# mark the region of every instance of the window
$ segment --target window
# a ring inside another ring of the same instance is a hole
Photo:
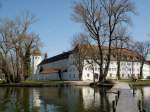
[[[130,66],[130,63],[129,62],[126,64]]]
[[[112,74],[110,72],[110,77],[112,77]]]
[[[128,71],[131,71],[131,68],[128,68]]]
[[[95,73],[94,74],[95,79],[98,79],[98,75],[99,74]]]
[[[87,74],[87,78],[88,77],[91,75]]]
[[[95,66],[95,71],[97,71],[97,68]]]
[[[130,75],[131,74],[128,74],[128,78]]]

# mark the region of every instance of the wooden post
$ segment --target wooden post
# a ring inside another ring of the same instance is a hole
[[[115,112],[116,111],[115,102],[116,101],[112,101],[112,106],[113,112]]]
[[[118,101],[118,96],[115,96],[115,100],[116,106]]]
[[[146,112],[146,110],[144,108],[142,112]]]
[[[138,103],[138,107],[140,112],[141,112],[141,101],[139,99]]]
[[[119,100],[120,93],[119,89],[117,93],[118,94],[118,98]]]

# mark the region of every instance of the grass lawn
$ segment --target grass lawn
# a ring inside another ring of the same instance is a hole
[[[4,81],[2,80],[0,80],[0,84],[4,83]]]
[[[23,81],[19,83],[1,83],[0,81],[0,87],[5,87],[3,86],[8,87],[40,87],[49,86],[47,87],[56,86],[63,86],[70,85],[70,83],[69,82],[61,81],[49,81],[35,80],[25,80],[27,81]]]
[[[27,80],[20,83],[25,84],[31,84],[36,85],[40,84],[55,85],[69,84],[69,82],[65,81],[61,81],[55,80],[57,81],[47,80],[43,81],[45,80]],[[122,79],[124,80],[119,80],[119,82],[126,82],[133,86],[150,86],[150,79],[144,80],[140,80],[134,81],[126,79]],[[115,81],[117,80],[112,80]]]
[[[135,81],[129,80],[118,80],[121,82],[126,82],[133,86],[150,86],[150,79],[145,79],[147,80],[139,80]]]
[[[35,87],[33,86],[37,87],[40,86],[38,87],[43,86],[41,87],[46,86],[60,86],[73,85],[71,84],[76,85],[87,85],[87,86],[91,84],[85,84],[85,82],[79,81],[81,82],[69,81],[65,81],[53,80],[55,81],[49,80],[25,80],[27,81],[23,81],[19,83],[5,84],[0,81],[0,86],[22,86],[33,87],[31,86]],[[150,79],[144,80],[139,80],[135,81],[129,80],[123,79],[125,80],[111,80],[115,82],[116,81],[129,83],[131,86],[150,86]]]
[[[55,85],[68,84],[67,82],[63,81],[59,81],[45,80],[25,80],[27,81],[22,81],[21,84],[25,84],[38,85],[38,84],[41,85],[39,84],[43,85],[41,84],[51,85]]]

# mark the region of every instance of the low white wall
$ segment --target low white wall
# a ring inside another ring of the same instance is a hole
[[[30,80],[60,80],[58,73],[53,73],[49,74],[39,74],[33,75],[27,79]],[[77,74],[76,73],[74,77],[69,76],[71,75],[67,73],[62,73],[62,80],[79,80],[79,78]]]
[[[60,80],[58,74],[57,73],[53,73],[51,74],[44,74],[32,75],[32,76],[27,79],[29,80]]]

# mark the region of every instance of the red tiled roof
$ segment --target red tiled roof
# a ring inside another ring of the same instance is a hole
[[[72,51],[65,52],[50,58],[46,59],[45,59],[38,65],[41,65],[53,62],[64,59],[68,58],[70,54],[72,54],[76,49],[78,52],[78,49],[82,49],[82,51],[88,50],[87,51],[87,56],[89,54],[90,55],[89,49],[90,50],[91,48],[92,52],[94,49],[94,51],[98,50],[98,47],[94,45],[82,45],[80,46],[76,46],[75,49],[71,50]],[[136,58],[137,59],[141,56],[139,54],[132,50],[130,50],[126,48],[116,48],[112,47],[111,50],[112,48],[112,55],[116,55],[117,50],[120,49],[120,51],[123,57],[124,56],[131,58]],[[103,46],[102,49],[107,50],[108,48],[109,47]]]

